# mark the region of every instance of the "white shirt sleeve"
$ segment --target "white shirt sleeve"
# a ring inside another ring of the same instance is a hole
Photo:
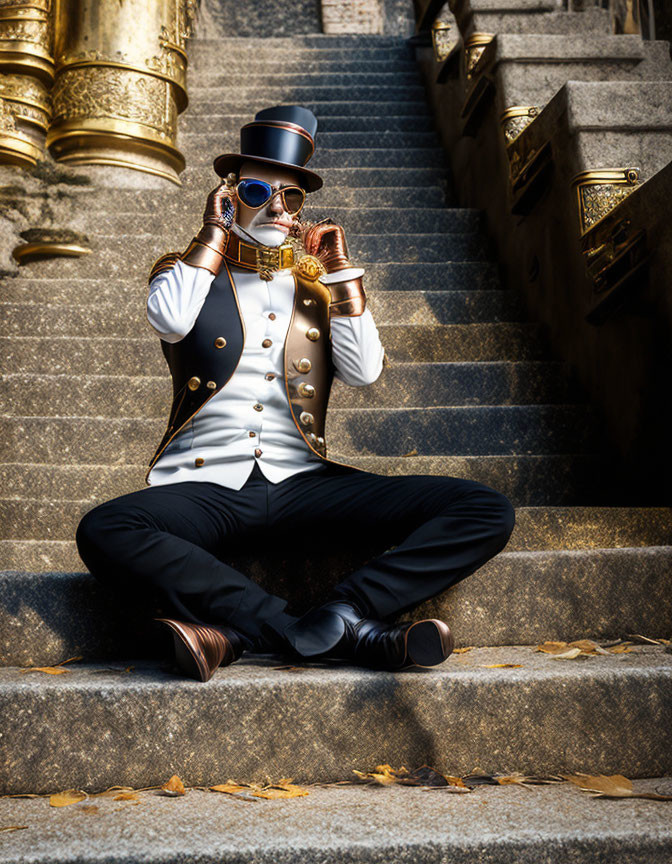
[[[360,316],[337,316],[331,318],[330,325],[332,344],[332,356],[335,367],[334,376],[352,386],[363,386],[375,382],[382,372],[384,351],[371,311],[367,306]]]
[[[184,338],[192,329],[209,291],[214,275],[204,268],[191,266],[178,259],[172,267],[157,275],[150,283],[146,311],[147,319],[160,338],[173,344]]]

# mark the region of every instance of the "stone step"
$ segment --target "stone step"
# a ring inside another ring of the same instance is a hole
[[[366,46],[356,46],[344,40],[341,45],[324,43],[320,46],[307,46],[295,44],[282,44],[280,39],[246,40],[234,39],[230,42],[215,40],[190,40],[187,50],[190,68],[199,72],[209,68],[220,68],[222,64],[222,56],[226,55],[226,65],[232,69],[244,71],[252,63],[277,63],[279,58],[284,62],[303,65],[318,62],[351,63],[355,61],[408,62],[414,59],[412,50],[403,39]]]
[[[361,101],[374,101],[381,95],[381,87],[373,83],[350,86],[342,83],[329,85],[314,84],[309,86],[289,83],[283,83],[276,86],[246,86],[236,88],[236,98],[251,105],[262,99],[273,105],[294,102],[305,105],[309,100],[342,103],[350,99],[354,102]],[[190,84],[189,89],[189,99],[192,106],[220,101],[220,105],[225,104],[231,92],[228,86],[201,86]],[[419,101],[424,103],[425,95],[424,84],[414,84],[392,85],[384,87],[385,100],[396,103]]]
[[[156,331],[146,322],[147,337],[143,338],[130,338],[102,336],[88,337],[54,337],[24,336],[0,337],[4,360],[4,374],[17,373],[123,375],[169,375]],[[522,322],[501,322],[497,323],[443,325],[382,325],[377,329],[390,362],[475,362],[499,360],[547,360],[537,324]]]
[[[227,72],[222,74],[220,65],[189,59],[189,82],[197,78],[201,84],[214,79],[229,86],[242,83],[252,77],[267,76],[270,81],[286,76],[302,76],[364,74],[373,76],[384,74],[414,75],[417,71],[417,65],[410,55],[359,59],[359,55],[346,57],[341,51],[341,60],[331,58],[331,53],[323,55],[305,54],[305,59],[283,60],[281,66],[278,65],[278,57],[277,53],[256,58],[254,62],[254,76],[244,74],[250,67],[249,57],[232,55],[226,64]]]
[[[214,52],[213,59],[217,59],[221,62],[223,57],[239,51],[250,51],[252,56],[256,56],[265,48],[291,53],[292,50],[323,49],[342,48],[351,58],[355,51],[357,57],[362,49],[404,47],[408,44],[403,36],[391,34],[371,34],[359,33],[337,34],[309,33],[292,33],[292,35],[269,38],[265,36],[257,37],[251,36],[241,37],[236,35],[213,38],[191,38],[187,44],[189,57],[194,52]]]
[[[239,864],[241,848],[254,864],[278,864],[282,861],[321,862],[346,861],[367,864],[384,860],[427,862],[438,860],[459,864],[480,860],[493,864],[537,864],[542,854],[550,861],[570,860],[575,864],[617,860],[631,864],[664,864],[672,855],[668,808],[634,798],[613,802],[596,801],[568,781],[558,785],[536,786],[530,795],[511,785],[477,787],[471,794],[459,795],[402,785],[384,788],[354,785],[308,788],[309,795],[298,799],[273,801],[261,820],[246,820],[252,795],[239,802],[231,796],[191,789],[179,804],[153,790],[141,792],[132,820],[122,805],[108,797],[70,805],[70,811],[95,803],[101,821],[88,820],[84,834],[79,817],[67,819],[42,799],[8,798],[0,801],[0,820],[7,825],[30,825],[35,831],[6,833],[0,862],[45,861],[62,864],[76,856],[80,864],[98,864],[104,860],[112,836],[119,860],[163,864],[180,852],[186,859],[209,864]],[[641,791],[669,790],[670,778],[636,779],[634,789]],[[395,751],[387,750],[391,762],[398,768]],[[232,777],[244,783],[246,778],[235,770]],[[373,770],[371,761],[357,770]],[[357,778],[345,769],[343,779]],[[374,761],[381,763],[378,749]]]
[[[102,213],[111,215],[117,212],[170,215],[188,216],[193,213],[201,218],[208,192],[218,184],[214,174],[208,186],[189,183],[179,187],[171,184],[170,188],[145,190],[113,189],[108,186],[77,193],[81,203],[76,210],[85,209],[92,215]],[[361,212],[364,219],[369,209],[381,210],[393,208],[401,216],[407,208],[419,211],[426,209],[438,210],[448,206],[445,190],[440,186],[424,185],[398,188],[390,187],[347,188],[326,186],[308,196],[303,212],[306,216],[312,211],[328,207],[332,210],[348,212],[353,215]],[[87,230],[91,228],[90,221]]]
[[[404,69],[390,68],[361,71],[354,64],[344,65],[338,63],[333,71],[300,69],[292,71],[276,64],[274,68],[261,69],[255,64],[254,71],[249,71],[231,69],[206,71],[199,69],[196,74],[190,74],[188,90],[191,99],[192,91],[197,95],[201,90],[208,89],[244,91],[266,89],[273,91],[279,88],[296,87],[316,87],[320,88],[373,86],[374,82],[386,90],[390,87],[420,86],[421,82],[418,69],[409,63]]]
[[[380,118],[388,116],[411,115],[425,117],[432,115],[423,94],[415,97],[402,99],[378,92],[371,95],[369,99],[360,98],[348,100],[348,93],[341,94],[341,99],[319,99],[314,93],[304,94],[301,98],[301,106],[311,110],[320,122],[322,117],[333,116],[369,117]],[[191,101],[188,110],[190,116],[208,116],[221,114],[224,107],[229,114],[245,114],[251,121],[257,112],[268,106],[273,101],[267,93],[254,95],[250,94],[245,98],[237,92],[234,99],[229,93],[219,98],[215,95],[209,99],[202,98]],[[284,99],[280,99],[276,104],[285,104]],[[298,97],[293,96],[289,104]],[[383,95],[387,98],[375,98]]]
[[[349,149],[353,155],[359,151],[373,149],[396,149],[405,148],[410,149],[431,148],[439,146],[438,134],[434,131],[398,130],[323,132],[318,127],[315,156],[311,160],[311,167],[317,160],[317,156],[326,149],[340,150]],[[181,129],[178,136],[178,145],[191,165],[196,164],[195,159],[200,153],[215,154],[226,152],[235,152],[239,148],[240,136],[238,131],[230,131],[230,127],[221,132],[215,128],[205,132],[192,132]]]
[[[360,116],[318,116],[318,133],[321,142],[323,134],[348,132],[369,133],[376,131],[389,132],[435,132],[434,118],[429,115],[412,115]],[[238,129],[251,120],[249,113],[238,114],[222,113],[229,106],[220,106],[219,111],[210,115],[194,114],[188,110],[180,116],[178,134],[205,133],[218,130],[227,131],[233,128]]]
[[[335,378],[331,391],[329,408],[410,408],[478,405],[549,404],[567,402],[569,387],[569,370],[564,364],[552,361],[547,363],[401,363],[391,367],[372,386],[352,388]],[[164,376],[35,375],[19,373],[4,375],[0,381],[0,399],[8,411],[15,411],[23,416],[66,416],[73,411],[82,416],[163,418],[172,400],[172,381]]]
[[[564,506],[583,504],[612,506],[630,504],[633,499],[606,454],[583,454],[467,456],[404,456],[398,457],[350,456],[347,462],[366,471],[391,476],[414,474],[459,476],[499,489],[518,506]],[[0,487],[11,491],[11,497],[52,499],[65,497],[75,500],[102,501],[145,487],[146,464],[86,464],[52,465],[24,462],[0,462]],[[24,569],[30,571],[41,569],[70,570],[80,567],[72,557],[57,557],[70,552],[54,547],[39,553],[35,545],[11,549],[5,544],[0,553],[0,569]]]
[[[318,173],[327,168],[338,168],[343,165],[351,166],[349,170],[360,168],[414,168],[439,169],[446,165],[446,155],[442,147],[418,147],[394,148],[381,146],[377,148],[350,148],[346,147],[329,149],[318,146],[314,156],[310,162],[310,168]],[[212,149],[196,149],[190,155],[189,164],[196,168],[205,164],[211,164],[218,151],[213,141]],[[223,152],[237,152],[237,146],[232,144],[232,150]]]
[[[555,661],[528,646],[488,647],[449,657],[440,667],[397,674],[337,664],[308,665],[300,670],[267,668],[287,663],[248,657],[217,671],[208,684],[184,678],[169,659],[156,662],[139,660],[107,669],[95,662],[73,662],[64,675],[23,674],[16,666],[0,670],[3,739],[0,746],[6,770],[3,793],[42,793],[64,788],[159,785],[176,772],[187,785],[210,785],[231,778],[262,779],[265,774],[309,782],[333,782],[344,779],[355,765],[365,769],[387,761],[414,767],[429,762],[437,771],[465,775],[477,766],[488,772],[564,773],[588,770],[597,774],[626,770],[632,778],[672,773],[669,733],[672,656],[659,646],[638,646],[629,654],[587,657],[578,662]],[[520,668],[482,668],[497,663],[520,664]],[[172,650],[172,636],[165,634],[166,653]],[[418,716],[431,718],[418,732]],[[270,841],[277,862],[277,839]],[[646,729],[646,746],[642,747],[642,729]],[[222,706],[226,706],[226,722],[222,722]]]
[[[169,242],[163,239],[164,228],[157,230],[156,234],[131,235],[103,238],[92,235],[90,245],[93,253],[79,258],[59,258],[36,261],[28,266],[32,277],[62,277],[66,276],[115,278],[134,275],[140,278],[143,292],[145,282],[156,259],[167,252],[186,249],[196,231],[193,225],[185,224],[175,229]],[[454,261],[492,261],[491,244],[486,236],[474,233],[454,234],[390,234],[385,235],[371,234],[349,234],[348,247],[351,260],[367,270],[374,264],[414,263],[418,272],[428,263],[443,263]],[[414,284],[413,288],[422,287]]]
[[[595,8],[588,8],[581,12],[568,12],[564,10],[541,8],[534,1],[529,8],[523,8],[518,0],[513,8],[503,8],[499,0],[471,0],[461,6],[467,14],[459,17],[458,23],[461,31],[465,36],[475,32],[502,33],[569,34],[579,35],[589,33],[604,36],[613,33],[610,14],[607,9]],[[470,7],[473,12],[470,16],[467,11]]]
[[[669,507],[610,507],[600,508],[583,506],[567,507],[546,507],[519,507],[516,511],[516,522],[513,533],[506,547],[506,552],[514,552],[556,549],[561,550],[598,548],[653,546],[669,546],[672,555],[672,513]],[[0,540],[72,540],[78,523],[86,512],[101,501],[94,500],[70,500],[63,493],[55,498],[17,497],[0,497]]]
[[[446,171],[435,167],[385,167],[321,167],[318,173],[322,177],[325,187],[340,188],[349,187],[353,189],[377,187],[391,187],[395,188],[411,186],[420,187],[446,187],[448,182]],[[212,169],[204,166],[186,167],[180,177],[182,184],[201,189],[201,194],[206,193],[220,182]],[[311,161],[311,171],[315,168]]]
[[[71,302],[67,304],[45,304],[31,298],[32,302],[20,303],[0,303],[0,335],[92,335],[103,332],[109,336],[131,335],[140,336],[146,333],[146,306],[139,297],[136,283],[133,293],[121,293],[117,300],[106,303],[100,298],[92,305],[91,287],[80,288],[77,294],[71,289]],[[419,325],[488,323],[523,320],[524,314],[519,295],[511,290],[469,291],[385,291],[367,290],[367,304],[377,325]]]
[[[420,208],[406,207],[400,212],[393,208],[357,208],[329,207],[329,216],[336,222],[344,227],[348,241],[351,234],[405,234],[476,233],[482,231],[483,221],[480,210],[466,208]],[[88,230],[88,236],[111,237],[133,234],[139,237],[152,231],[156,224],[156,218],[152,217],[150,222],[146,213],[138,214],[117,209],[98,214],[92,224],[90,211],[80,214],[71,221],[74,230]],[[203,194],[190,213],[194,233],[199,229],[202,219],[205,196]],[[301,218],[317,221],[324,216],[324,205],[304,206]],[[177,228],[186,214],[174,215]],[[168,226],[164,224],[164,236],[169,236]]]
[[[568,81],[592,84],[611,81],[618,87],[621,82],[663,82],[672,78],[672,66],[669,53],[669,42],[644,42],[639,35],[615,35],[598,41],[590,34],[566,36],[550,35],[505,35],[498,37],[494,60],[498,110],[514,104],[544,106]],[[587,125],[588,129],[608,125],[608,110],[603,114],[601,110],[609,105],[598,96],[586,106],[593,115]],[[633,107],[621,111],[621,116],[646,116],[633,102]],[[656,113],[652,112],[649,117],[655,124]],[[654,97],[654,105],[648,104],[648,110],[654,107],[658,100]],[[656,83],[657,89],[665,84]],[[648,85],[638,84],[648,89]]]
[[[146,297],[144,293],[152,263],[141,269],[136,266],[132,272],[118,272],[103,279],[78,276],[64,277],[62,273],[56,276],[40,278],[35,275],[33,265],[25,265],[16,277],[8,277],[4,280],[2,296],[7,302],[26,302],[59,303],[90,302],[94,296],[101,302],[125,301],[131,305],[140,301],[143,307]],[[502,290],[495,263],[458,261],[440,263],[368,264],[366,268],[366,283],[367,293],[383,292],[387,293],[404,292],[419,298],[419,292],[440,289],[439,294],[449,296],[451,292],[492,291]],[[115,258],[114,268],[118,271],[119,265]]]
[[[334,409],[328,412],[325,435],[330,451],[346,459],[358,455],[401,456],[414,450],[421,455],[478,455],[586,453],[600,453],[604,447],[593,411],[588,405],[458,406],[423,408]],[[103,463],[111,459],[140,463],[149,461],[165,430],[170,405],[166,405],[166,419],[123,418],[28,416],[0,415],[0,461],[33,461],[64,464],[83,462]]]

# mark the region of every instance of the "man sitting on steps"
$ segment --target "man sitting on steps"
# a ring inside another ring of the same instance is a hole
[[[147,487],[100,504],[84,515],[75,534],[80,556],[94,577],[113,587],[122,578],[155,591],[176,617],[156,618],[172,633],[176,663],[185,675],[207,682],[218,667],[237,660],[243,652],[284,652],[294,658],[341,658],[370,668],[394,670],[440,664],[453,650],[453,638],[447,623],[437,619],[386,622],[464,579],[505,547],[515,524],[514,508],[506,496],[479,482],[446,476],[383,476],[328,459],[324,434],[327,403],[333,375],[352,387],[373,383],[382,372],[384,351],[362,287],[363,270],[350,265],[343,229],[329,220],[305,228],[298,220],[307,193],[321,188],[322,178],[305,167],[314,150],[317,121],[311,111],[298,106],[279,106],[263,110],[241,130],[241,153],[219,155],[214,164],[218,176],[229,178],[209,194],[202,228],[184,253],[162,256],[152,268],[146,318],[159,338],[173,378],[173,402],[167,428],[146,474]],[[286,602],[218,558],[234,538],[248,538],[252,549],[270,529],[308,535],[323,525],[334,526],[334,545],[376,534],[391,547],[334,586],[321,604],[296,617],[287,613]],[[295,262],[289,235],[300,238],[308,253]]]

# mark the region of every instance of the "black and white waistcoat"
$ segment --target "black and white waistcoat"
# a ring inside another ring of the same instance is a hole
[[[224,388],[238,366],[245,342],[245,327],[234,281],[225,258],[223,265],[211,284],[209,291],[192,328],[184,338],[176,342],[161,341],[161,346],[172,376],[173,398],[166,430],[149,464],[145,479],[147,484],[150,471],[170,442],[213,396]],[[353,466],[327,458],[325,435],[326,410],[335,369],[331,349],[329,306],[331,299],[330,291],[315,274],[307,256],[295,264],[291,270],[295,283],[293,308],[284,346],[284,374],[286,391],[293,421],[310,450],[325,462],[358,470]]]

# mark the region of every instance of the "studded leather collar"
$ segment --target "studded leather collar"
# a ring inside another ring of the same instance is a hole
[[[229,231],[228,241],[223,256],[230,262],[244,268],[259,271],[260,273],[278,270],[292,267],[294,263],[294,249],[291,243],[284,243],[276,247],[246,243],[233,231]]]

